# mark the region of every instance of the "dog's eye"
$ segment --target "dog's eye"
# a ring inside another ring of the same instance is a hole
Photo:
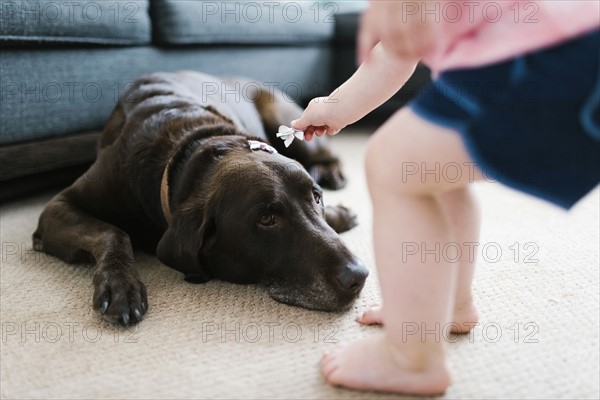
[[[271,213],[266,213],[262,215],[261,216],[259,220],[259,224],[263,226],[271,226],[275,224],[276,222],[275,216]]]
[[[213,150],[213,156],[217,158],[224,156],[226,154],[228,149],[225,147],[215,147]]]
[[[321,204],[322,200],[322,196],[320,192],[314,191],[313,192],[313,196],[317,204]]]

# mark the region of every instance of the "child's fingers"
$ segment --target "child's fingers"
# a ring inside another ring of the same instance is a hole
[[[316,127],[314,131],[317,136],[320,137],[324,135],[327,131],[327,127]]]
[[[308,124],[304,122],[304,118],[303,116],[298,119],[291,121],[291,127],[295,129],[304,131],[308,126]]]
[[[314,133],[314,127],[310,126],[304,132],[304,136],[305,140],[309,141],[312,140]]]

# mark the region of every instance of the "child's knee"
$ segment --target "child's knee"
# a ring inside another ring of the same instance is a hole
[[[476,170],[473,176],[461,173],[461,179],[448,180],[443,172],[446,165],[473,165],[458,133],[422,120],[408,109],[403,109],[377,130],[369,142],[366,154],[366,174],[371,192],[421,196],[426,195],[434,195],[464,186],[481,176]]]
[[[368,143],[366,152],[365,165],[367,180],[371,189],[383,188],[387,191],[391,191],[401,194],[416,194],[422,191],[424,182],[411,172],[410,168],[415,164],[414,159],[420,145],[418,141],[410,140],[410,136],[400,129],[394,129],[393,124],[386,124],[373,134]]]

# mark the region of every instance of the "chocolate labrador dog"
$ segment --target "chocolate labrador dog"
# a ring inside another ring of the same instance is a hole
[[[183,273],[187,281],[199,283],[213,279],[263,285],[274,300],[311,309],[333,311],[346,309],[358,295],[368,274],[367,269],[348,249],[337,234],[355,226],[355,215],[345,207],[324,207],[321,186],[337,190],[345,184],[338,161],[322,138],[309,142],[296,141],[287,149],[276,135],[278,126],[298,117],[302,110],[279,93],[246,79],[226,80],[194,72],[152,74],[137,80],[123,95],[108,121],[99,141],[97,159],[90,169],[71,186],[53,198],[41,214],[37,230],[33,235],[34,248],[56,256],[67,262],[95,261],[93,306],[109,321],[127,325],[141,320],[148,307],[146,289],[135,269],[133,247],[154,251],[163,263]]]

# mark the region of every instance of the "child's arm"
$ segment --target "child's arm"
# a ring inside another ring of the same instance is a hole
[[[351,123],[356,122],[388,100],[406,83],[415,70],[419,59],[407,60],[394,56],[385,50],[381,44],[377,44],[372,50],[369,59],[360,66],[353,76],[344,83],[329,96],[330,101],[341,104],[338,112],[345,111],[345,119]]]
[[[352,77],[326,97],[313,99],[303,114],[298,120],[292,121],[292,127],[304,131],[306,139],[310,140],[314,134],[320,136],[326,132],[331,135],[336,134],[347,125],[357,121],[382,104],[398,91],[406,82],[415,70],[418,60],[401,59],[386,52],[379,43],[372,50],[368,60],[362,64]]]

